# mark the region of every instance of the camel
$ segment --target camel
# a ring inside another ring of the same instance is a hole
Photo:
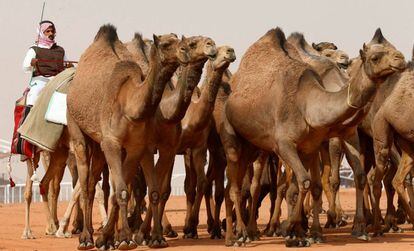
[[[254,149],[260,149],[277,154],[293,171],[295,178],[287,191],[287,200],[289,204],[289,215],[286,226],[290,237],[294,234],[297,238],[287,239],[286,245],[309,245],[304,240],[305,232],[301,223],[302,206],[305,194],[310,189],[315,202],[319,202],[321,193],[320,172],[317,164],[320,146],[323,140],[343,134],[348,127],[354,127],[363,117],[363,109],[375,93],[377,86],[389,75],[404,68],[405,63],[401,52],[385,47],[380,43],[364,45],[360,53],[361,59],[358,64],[359,70],[356,76],[364,76],[364,80],[355,85],[356,77],[349,80],[348,88],[344,88],[337,92],[329,92],[323,89],[319,76],[307,65],[290,57],[287,51],[289,46],[281,29],[277,28],[269,31],[248,49],[243,57],[238,70],[232,78],[231,83],[233,90],[226,103],[223,116],[225,116],[223,125],[219,130],[226,154],[228,183],[226,197],[226,219],[227,229],[231,228],[233,202],[236,210],[237,220],[237,236],[235,240],[232,231],[226,231],[226,246],[246,241],[248,231],[241,219],[240,202],[240,186],[248,163],[256,158]],[[362,209],[362,197],[358,197],[354,227],[354,232],[359,236],[366,236],[364,217]],[[310,232],[314,241],[321,241],[322,235],[319,220],[319,209],[317,205],[313,210],[314,218]],[[360,196],[365,183],[364,170],[355,170],[356,187]],[[310,169],[311,175],[305,170]],[[243,118],[249,117],[248,122]]]
[[[114,226],[119,210],[118,237],[120,242],[119,249],[130,249],[135,247],[127,221],[127,203],[129,195],[127,190],[128,176],[124,173],[141,163],[148,182],[151,206],[154,213],[154,228],[152,234],[154,240],[162,240],[158,211],[159,193],[153,161],[153,151],[147,143],[151,128],[150,123],[161,99],[166,83],[180,64],[188,64],[188,47],[184,38],[181,42],[175,34],[171,34],[158,36],[154,35],[154,44],[151,48],[149,73],[143,82],[142,70],[133,60],[132,55],[118,39],[116,29],[113,25],[107,24],[100,28],[93,42],[82,55],[67,97],[68,109],[68,127],[78,167],[79,179],[81,190],[81,206],[84,213],[83,231],[80,236],[78,249],[88,249],[93,248],[91,213],[95,185],[103,167],[102,157],[104,156],[110,168],[114,191],[113,207],[109,216],[109,220],[96,244],[98,248],[109,248],[113,243]],[[89,158],[92,162],[92,173],[88,174]]]
[[[172,175],[172,170],[176,154],[180,143],[181,135],[184,129],[181,126],[181,121],[184,117],[190,105],[193,92],[200,79],[205,62],[210,58],[215,57],[217,52],[214,41],[210,38],[201,36],[195,36],[187,39],[188,41],[190,62],[186,67],[181,67],[177,85],[173,90],[171,85],[165,89],[160,103],[155,113],[153,121],[153,126],[154,134],[151,142],[158,151],[159,157],[155,167],[159,184],[160,193],[158,198],[160,203],[157,210],[160,215],[163,215],[165,204],[170,194],[171,190],[170,184]],[[147,243],[150,226],[150,221],[154,212],[153,208],[149,208],[146,217],[134,239],[139,244]],[[163,247],[168,245],[164,238],[161,238],[156,245]],[[145,179],[148,183],[148,179],[144,169]],[[149,193],[151,199],[153,194]],[[136,202],[140,205],[140,200]],[[152,245],[150,240],[150,247]]]
[[[394,144],[398,146],[403,153],[394,177],[392,181],[392,185],[397,192],[401,201],[401,203],[411,222],[414,222],[414,209],[410,207],[404,186],[405,179],[412,169],[413,163],[413,152],[411,144],[413,140],[411,131],[412,127],[409,120],[412,113],[410,106],[412,99],[412,95],[414,88],[414,76],[411,62],[408,69],[402,73],[398,77],[393,88],[389,90],[389,94],[382,103],[374,114],[371,126],[372,128],[372,135],[375,154],[375,171],[373,184],[374,206],[374,235],[376,236],[384,234],[380,224],[380,220],[381,214],[379,206],[379,200],[381,196],[381,182],[386,172],[389,159],[393,161]],[[390,210],[387,209],[387,215]]]
[[[205,162],[207,155],[207,141],[211,125],[212,114],[218,90],[223,78],[223,75],[227,74],[227,68],[236,58],[233,47],[225,46],[217,47],[217,56],[209,62],[206,69],[206,76],[199,96],[193,98],[184,117],[181,121],[181,125],[182,131],[180,135],[180,143],[178,148],[178,152],[185,152],[185,165],[186,169],[185,188],[187,199],[187,212],[184,229],[184,238],[198,238],[197,229],[199,218],[198,214],[206,186],[207,179],[204,170]]]

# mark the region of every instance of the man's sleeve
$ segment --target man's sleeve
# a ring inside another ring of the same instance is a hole
[[[33,48],[30,48],[26,54],[26,55],[23,62],[23,71],[27,73],[31,73],[33,69],[33,67],[31,65],[31,60],[34,58],[36,58],[36,54]]]

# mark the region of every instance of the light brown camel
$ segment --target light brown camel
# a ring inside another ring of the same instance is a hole
[[[135,169],[140,161],[146,176],[149,188],[151,206],[154,212],[154,228],[151,237],[158,242],[162,239],[162,235],[158,212],[159,194],[159,187],[156,179],[153,158],[153,151],[147,143],[152,129],[150,123],[160,101],[166,84],[180,63],[188,63],[188,47],[185,41],[180,41],[174,34],[159,36],[154,36],[154,44],[151,49],[150,58],[150,70],[144,81],[140,67],[134,62],[131,54],[119,40],[114,26],[108,24],[101,27],[96,36],[94,41],[82,55],[67,97],[68,107],[68,127],[73,145],[78,167],[84,223],[83,231],[80,236],[80,242],[79,249],[88,249],[93,248],[91,218],[94,188],[104,164],[100,157],[104,156],[110,168],[115,195],[108,222],[96,244],[98,248],[112,246],[115,222],[118,218],[119,210],[118,237],[120,242],[119,249],[134,249],[136,245],[132,240],[131,232],[127,223],[127,202],[129,197],[126,184],[131,177],[123,175],[130,169]],[[88,175],[90,157],[92,161],[92,173]],[[86,154],[90,143],[92,151]]]
[[[226,153],[228,182],[226,200],[226,218],[227,230],[232,228],[232,210],[234,202],[237,216],[237,236],[235,240],[232,231],[226,231],[226,245],[232,245],[235,241],[244,242],[247,237],[246,227],[241,219],[240,204],[240,186],[248,163],[255,158],[252,149],[257,148],[276,153],[294,171],[295,179],[288,189],[286,198],[289,203],[289,215],[287,223],[287,230],[290,236],[295,235],[297,239],[287,239],[287,245],[304,245],[305,232],[301,224],[301,216],[303,200],[307,190],[311,189],[315,201],[319,202],[321,193],[320,172],[317,162],[321,143],[325,139],[337,136],[347,128],[352,127],[362,119],[361,111],[375,93],[377,85],[381,83],[386,76],[395,72],[405,65],[403,57],[399,51],[386,48],[380,44],[364,46],[360,52],[362,59],[359,64],[360,71],[357,75],[364,76],[364,81],[355,85],[355,78],[351,78],[348,87],[336,92],[328,92],[321,87],[322,83],[318,75],[305,64],[289,57],[286,47],[289,47],[282,31],[278,28],[269,31],[248,49],[241,62],[238,70],[233,77],[231,83],[233,90],[226,103],[224,114],[225,120],[219,131]],[[364,218],[362,208],[362,196],[359,196],[354,228],[358,236],[366,236]],[[314,240],[319,241],[322,236],[319,220],[319,209],[317,205],[314,209],[314,216],[311,233]],[[358,194],[362,195],[362,190],[365,184],[365,175],[363,170],[356,170],[355,177]],[[305,170],[310,169],[311,175]]]
[[[226,74],[228,66],[236,59],[234,49],[228,46],[222,46],[217,49],[217,56],[207,64],[206,71],[206,76],[199,96],[194,96],[184,117],[181,121],[181,125],[182,131],[180,135],[180,143],[178,149],[178,153],[185,152],[185,165],[186,169],[185,188],[187,199],[187,211],[184,228],[184,238],[198,238],[197,227],[199,220],[199,212],[202,199],[206,190],[207,180],[204,170],[207,154],[207,141],[211,125],[212,114],[218,90],[223,78],[223,74]]]
[[[217,52],[214,41],[209,38],[201,36],[195,36],[187,39],[188,41],[190,62],[186,67],[181,67],[177,85],[173,90],[171,85],[165,89],[160,103],[152,121],[153,125],[153,132],[151,144],[158,150],[159,158],[155,166],[157,173],[157,180],[159,183],[159,205],[156,211],[163,216],[166,201],[167,201],[171,191],[171,185],[172,169],[174,164],[175,156],[178,150],[183,129],[181,126],[181,121],[184,117],[191,102],[192,95],[195,88],[199,82],[205,62],[210,58],[215,57]],[[149,237],[150,223],[154,208],[149,208],[145,217],[144,221],[134,239],[137,243],[142,244],[147,243]],[[168,246],[167,242],[162,238],[156,246]],[[150,199],[155,195],[149,193]],[[148,184],[148,178],[145,174],[145,178]],[[138,205],[142,202],[137,201]],[[149,245],[152,246],[151,240]]]
[[[60,188],[60,181],[62,180],[64,168],[66,164],[68,150],[66,146],[67,140],[67,133],[63,134],[62,139],[54,153],[52,155],[37,148],[33,159],[26,160],[27,168],[27,173],[25,190],[24,194],[25,202],[25,226],[21,239],[34,239],[35,237],[32,232],[30,226],[30,206],[32,199],[32,189],[33,183],[32,176],[34,172],[39,166],[39,161],[42,155],[43,165],[46,170],[46,174],[39,183],[39,188],[42,198],[45,214],[46,212],[46,224],[45,235],[53,235],[56,233],[58,226],[57,209],[57,205]],[[73,178],[75,175],[74,170],[70,169]],[[62,170],[58,172],[51,171],[56,169]]]
[[[383,233],[380,224],[380,220],[381,214],[379,204],[379,200],[381,196],[381,182],[387,169],[390,156],[392,161],[393,144],[397,145],[402,150],[402,157],[395,175],[392,181],[392,185],[397,192],[401,201],[402,205],[408,216],[411,222],[414,222],[414,210],[410,207],[404,185],[407,174],[412,170],[413,164],[413,152],[412,142],[414,141],[412,124],[410,120],[413,113],[411,105],[413,101],[412,96],[414,92],[414,74],[411,62],[408,69],[405,72],[401,73],[394,87],[390,90],[389,94],[380,106],[371,123],[376,166],[375,167],[375,174],[373,186],[374,202],[374,235],[382,235]]]

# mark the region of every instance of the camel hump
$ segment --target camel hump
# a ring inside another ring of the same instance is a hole
[[[114,43],[119,40],[118,38],[117,31],[116,27],[114,25],[110,24],[106,24],[102,26],[101,26],[96,35],[94,39],[94,41],[103,40],[113,47]]]
[[[296,41],[300,46],[301,49],[305,49],[305,44],[306,42],[303,34],[298,32],[294,32],[289,36],[288,40]]]
[[[145,49],[146,45],[141,33],[136,32],[134,35],[134,36],[133,40],[137,48],[139,48],[144,55],[145,55]]]
[[[276,28],[270,30],[266,33],[265,37],[270,37],[271,39],[274,43],[275,48],[278,48],[282,50],[286,55],[288,54],[286,49],[285,46],[286,42],[286,38],[284,33],[280,27],[276,27]]]

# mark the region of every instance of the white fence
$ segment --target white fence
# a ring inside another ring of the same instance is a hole
[[[21,203],[25,201],[24,195],[25,189],[25,184],[16,184],[16,187],[10,187],[10,185],[0,185],[0,204],[6,204]],[[174,174],[172,178],[172,182],[171,193],[172,196],[180,196],[185,195],[184,188],[184,180],[185,174]],[[71,182],[62,182],[59,197],[59,201],[66,201],[70,200],[73,190]],[[42,202],[42,197],[39,190],[39,183],[33,183],[32,192],[32,202]]]
[[[16,184],[16,187],[10,187],[10,185],[4,185],[0,186],[0,203],[7,204],[17,203],[21,203],[25,201],[24,195],[25,189],[25,184]],[[73,190],[71,182],[62,182],[58,201],[66,201],[70,199]],[[32,192],[32,202],[39,202],[43,200],[40,194],[39,187],[39,183],[33,183]]]

